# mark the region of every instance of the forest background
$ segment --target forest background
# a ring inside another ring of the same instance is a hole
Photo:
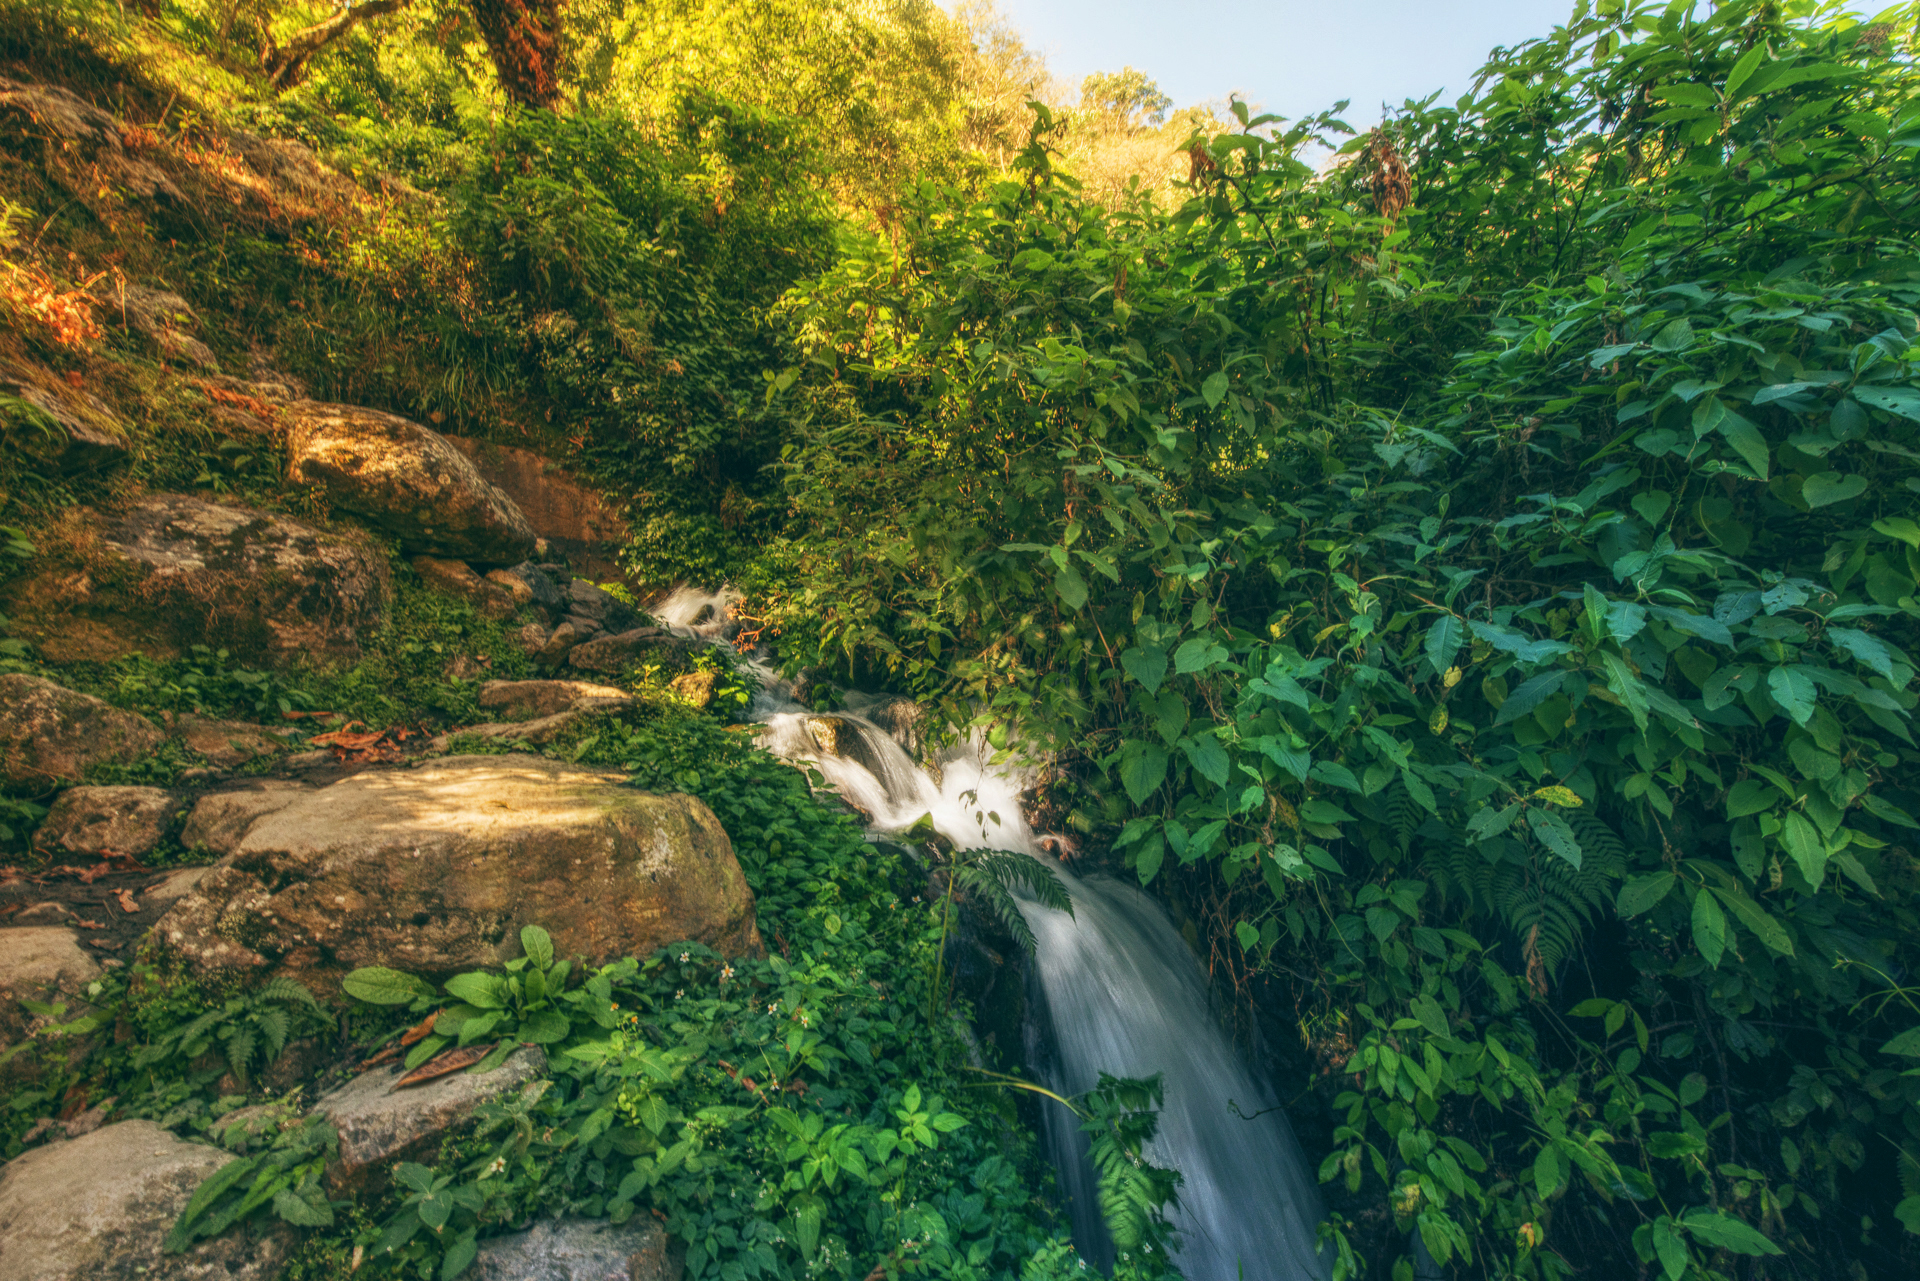
[[[179,84],[247,128],[299,138],[383,200],[383,213],[286,247],[242,238],[124,250],[104,223],[62,225],[59,260],[9,211],[10,268],[77,289],[90,262],[166,274],[330,396],[570,457],[630,508],[636,581],[734,581],[755,634],[844,686],[895,688],[1047,763],[1038,801],[1100,858],[1163,896],[1214,976],[1224,1017],[1273,1058],[1328,1194],[1337,1274],[1411,1277],[1419,1251],[1462,1276],[1902,1277],[1920,1265],[1920,1061],[1912,712],[1920,549],[1916,9],[1865,18],[1819,2],[1581,3],[1564,26],[1492,58],[1457,102],[1408,102],[1356,137],[1338,112],[1282,122],[1232,102],[1179,109],[1130,68],[1064,91],[992,12],[909,3],[378,1],[340,8],[155,0],[144,11],[84,1],[20,11]],[[146,127],[192,134],[176,94]]]

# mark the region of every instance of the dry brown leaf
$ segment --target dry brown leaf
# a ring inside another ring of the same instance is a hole
[[[439,1011],[432,1012],[420,1023],[409,1029],[402,1036],[399,1044],[403,1047],[410,1047],[431,1034],[434,1025],[438,1017]]]
[[[114,892],[119,905],[123,911],[129,914],[137,913],[140,909],[140,905],[129,890],[122,888]]]
[[[75,924],[78,928],[96,930],[103,930],[109,927],[104,923],[82,918],[76,918]]]
[[[489,1044],[460,1047],[444,1051],[403,1076],[390,1087],[390,1091],[419,1085],[468,1068],[484,1059],[495,1047]]]

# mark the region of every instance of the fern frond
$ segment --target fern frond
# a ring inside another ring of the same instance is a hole
[[[266,1059],[270,1062],[278,1057],[287,1042],[290,1026],[290,1021],[286,1012],[278,1008],[268,1008],[258,1012],[253,1020],[266,1042]]]
[[[1021,949],[1030,955],[1036,950],[1037,941],[1013,897],[1006,887],[984,870],[974,865],[961,865],[955,872],[955,880],[980,906],[1000,922]]]
[[[1066,888],[1053,871],[1037,859],[1011,851],[987,851],[972,859],[972,865],[1010,891],[1017,885],[1025,888],[1044,906],[1073,915],[1072,901]]]

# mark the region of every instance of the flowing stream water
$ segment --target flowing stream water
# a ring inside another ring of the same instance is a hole
[[[1057,856],[1071,847],[1060,838],[1030,830],[1018,800],[1027,780],[976,740],[941,751],[932,769],[921,767],[896,738],[906,733],[889,699],[849,695],[845,709],[825,715],[805,709],[769,665],[753,661],[761,686],[748,715],[765,726],[760,744],[783,757],[809,762],[846,800],[866,812],[876,835],[897,835],[924,818],[957,847],[1017,850],[1048,863],[1065,884],[1075,906],[1071,916],[1028,901],[1020,906],[1037,940],[1027,1055],[1050,1088],[1068,1097],[1094,1087],[1100,1073],[1139,1078],[1161,1073],[1166,1095],[1149,1158],[1184,1177],[1173,1219],[1182,1234],[1177,1265],[1189,1281],[1322,1281],[1331,1263],[1314,1248],[1321,1201],[1284,1113],[1211,1014],[1206,975],[1162,908],[1135,886],[1103,876],[1076,877]],[[1110,1264],[1114,1253],[1099,1214],[1086,1142],[1067,1110],[1049,1103],[1045,1115],[1047,1145],[1071,1209],[1076,1244],[1094,1263]],[[657,620],[690,637],[723,643],[734,595],[682,589],[649,609]]]

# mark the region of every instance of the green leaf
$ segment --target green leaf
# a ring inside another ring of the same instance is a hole
[[[1837,472],[1826,472],[1807,477],[1801,492],[1802,498],[1812,509],[1850,500],[1857,497],[1866,491],[1868,483],[1865,477],[1855,474],[1843,475]]]
[[[527,925],[520,930],[520,938],[524,954],[533,966],[544,971],[553,964],[554,950],[550,933],[538,925]]]
[[[1535,807],[1526,810],[1527,820],[1535,835],[1548,850],[1578,869],[1583,861],[1581,848],[1571,829],[1559,815],[1547,809]]]
[[[1724,410],[1716,425],[1720,433],[1760,479],[1765,480],[1769,474],[1769,448],[1763,435],[1753,423],[1730,410]]]
[[[1211,734],[1202,734],[1182,741],[1181,746],[1185,754],[1196,770],[1216,786],[1224,786],[1228,779],[1231,766],[1228,754],[1218,738]]]
[[[1842,627],[1828,627],[1826,635],[1829,642],[1890,681],[1895,679],[1894,663],[1896,657],[1894,651],[1878,638],[1860,630]]]
[[[1892,517],[1876,520],[1871,527],[1875,533],[1907,543],[1916,549],[1920,549],[1920,525],[1909,519],[1902,517]]]
[[[1660,1262],[1667,1281],[1680,1281],[1687,1270],[1690,1260],[1690,1254],[1684,1242],[1675,1231],[1668,1219],[1662,1218],[1653,1223],[1651,1234],[1655,1252]]]
[[[1693,332],[1690,322],[1683,317],[1667,323],[1652,340],[1650,344],[1654,350],[1669,353],[1684,350],[1693,344]]]
[[[433,997],[433,989],[422,980],[412,975],[385,967],[373,966],[354,970],[342,980],[342,986],[347,994],[370,1004],[383,1005],[407,1004],[421,997]]]
[[[1781,925],[1750,899],[1738,892],[1711,887],[1713,892],[1738,920],[1759,938],[1764,945],[1777,954],[1787,956],[1795,955],[1790,936]]]
[[[1742,1254],[1759,1256],[1783,1254],[1782,1249],[1744,1221],[1715,1211],[1695,1210],[1687,1213],[1680,1221],[1690,1233],[1709,1245]]]
[[[1694,943],[1711,967],[1718,969],[1726,944],[1726,922],[1723,912],[1712,894],[1703,889],[1695,898],[1692,914],[1692,931]]]
[[[1259,942],[1259,930],[1246,921],[1238,921],[1235,926],[1235,935],[1244,952],[1250,950]]]
[[[1148,646],[1141,648],[1130,648],[1121,655],[1121,667],[1151,693],[1157,693],[1167,673],[1168,661],[1165,651],[1157,646]]]
[[[1206,378],[1202,386],[1202,394],[1209,408],[1216,408],[1227,392],[1229,385],[1229,377],[1225,371],[1216,371]]]
[[[443,1258],[439,1274],[440,1281],[451,1281],[463,1273],[477,1258],[477,1241],[474,1233],[470,1232],[455,1240],[448,1248]]]
[[[1920,1058],[1920,1025],[1899,1034],[1881,1046],[1881,1052],[1910,1057]]]
[[[541,1045],[555,1044],[566,1039],[570,1030],[569,1019],[563,1014],[552,1009],[535,1013],[521,1022],[518,1033],[519,1040]]]
[[[497,978],[480,972],[469,972],[454,976],[444,984],[445,990],[459,1000],[483,1010],[500,1010],[506,1008],[506,1000],[500,989],[503,985]]]
[[[1724,92],[1725,101],[1730,104],[1738,100],[1742,88],[1759,65],[1766,52],[1766,42],[1762,41],[1754,44],[1735,64],[1726,81]]]
[[[1678,879],[1674,873],[1665,871],[1631,878],[1623,886],[1617,898],[1617,911],[1623,918],[1637,916],[1651,909],[1667,896]]]
[[[261,1164],[258,1157],[240,1157],[226,1163],[198,1186],[179,1217],[178,1226],[188,1227],[198,1219],[222,1196],[255,1170]]]
[[[1466,636],[1465,624],[1456,616],[1445,613],[1429,628],[1425,642],[1426,653],[1435,673],[1444,673],[1451,664]]]
[[[322,1193],[318,1200],[311,1200],[290,1188],[282,1188],[273,1195],[273,1206],[276,1214],[284,1221],[298,1227],[328,1227],[334,1224],[334,1216]]]
[[[1129,745],[1120,765],[1121,782],[1135,806],[1142,806],[1164,781],[1169,763],[1168,753],[1160,747],[1144,742],[1137,741]]]
[[[1786,814],[1780,838],[1781,844],[1793,859],[1808,882],[1816,888],[1821,884],[1828,856],[1826,846],[1814,824],[1798,811]]]
[[[1428,1032],[1437,1037],[1446,1037],[1450,1035],[1450,1030],[1445,1012],[1440,1005],[1432,996],[1421,995],[1413,998],[1409,1005],[1410,1012]]]
[[[1805,725],[1812,717],[1817,701],[1817,689],[1812,679],[1796,665],[1774,668],[1768,674],[1768,688],[1774,699],[1796,724]]]
[[[1726,803],[1727,815],[1730,820],[1740,818],[1772,808],[1779,799],[1779,792],[1765,781],[1755,778],[1738,781],[1729,791]]]
[[[1077,569],[1070,564],[1060,568],[1055,579],[1055,588],[1063,603],[1072,611],[1079,611],[1086,603],[1088,596],[1088,590],[1084,579]]]
[[[1500,705],[1495,717],[1495,724],[1503,724],[1530,713],[1549,697],[1559,692],[1564,682],[1564,673],[1556,668],[1531,678],[1514,690]]]
[[[1174,663],[1176,674],[1188,674],[1203,670],[1228,658],[1227,651],[1208,637],[1193,637],[1182,644],[1175,652]]]
[[[1862,403],[1876,407],[1916,422],[1920,422],[1920,392],[1909,388],[1855,386],[1852,391],[1853,397]]]

